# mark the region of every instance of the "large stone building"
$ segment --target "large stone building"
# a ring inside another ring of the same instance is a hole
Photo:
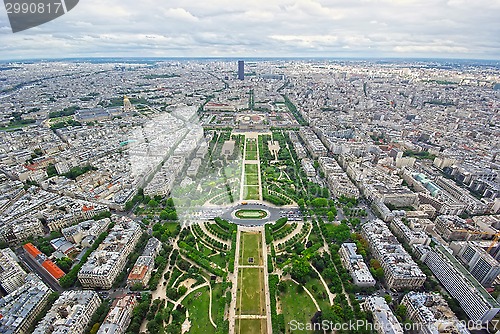
[[[92,316],[101,303],[101,301],[97,293],[93,291],[79,291],[74,290],[70,291],[64,291],[52,306],[50,310],[38,324],[32,334],[47,334],[51,333],[58,334],[83,334]]]
[[[460,334],[470,334],[470,333],[466,326],[458,320],[456,316],[449,307],[445,299],[439,293],[421,293],[412,291],[405,295],[400,303],[406,306],[407,311],[406,314],[408,318],[414,323],[418,324],[419,332],[423,334],[447,334],[451,333]]]
[[[367,311],[373,313],[373,320],[375,329],[377,333],[382,334],[404,334],[403,328],[387,304],[384,298],[380,297],[370,297],[365,300],[364,307]]]
[[[123,297],[119,298],[114,301],[112,306],[104,321],[98,330],[97,334],[123,334],[126,330],[129,324],[130,324],[132,312],[136,303],[136,297],[128,295]]]
[[[13,334],[28,334],[28,330],[33,323],[38,314],[42,311],[46,304],[49,296],[52,291],[34,274],[28,274],[25,279],[24,284],[4,297],[0,299],[0,333]]]
[[[367,287],[374,286],[376,283],[375,279],[372,276],[368,267],[363,260],[362,256],[356,253],[357,249],[356,244],[352,243],[343,243],[339,251],[340,256],[344,267],[348,270],[350,274],[353,279],[355,285],[362,287]]]
[[[426,276],[420,269],[382,220],[378,220],[364,224],[362,228],[362,233],[364,237],[368,242],[374,256],[380,262],[385,274],[387,285],[391,288],[395,289],[418,288],[422,286],[426,280]]]
[[[0,249],[0,284],[7,294],[11,293],[20,287],[25,284],[25,279],[27,275],[25,271],[19,266],[17,257],[10,248]]]
[[[111,288],[115,279],[122,271],[126,264],[127,258],[134,248],[140,237],[142,232],[140,226],[136,223],[122,216],[122,220],[115,225],[111,230],[108,235],[95,251],[90,255],[86,262],[81,268],[78,274],[78,279],[84,288],[100,288],[107,289]]]

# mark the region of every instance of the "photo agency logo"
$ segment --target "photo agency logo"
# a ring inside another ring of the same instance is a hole
[[[53,20],[65,14],[75,7],[78,4],[79,0],[9,0],[4,0],[4,3],[13,33],[19,32],[28,29],[38,26]]]

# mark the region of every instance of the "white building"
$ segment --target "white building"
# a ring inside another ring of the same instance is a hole
[[[64,291],[52,306],[50,310],[38,324],[33,333],[34,334],[46,334],[50,333],[65,334],[83,334],[92,316],[101,303],[101,301],[97,293],[93,291],[74,291]]]
[[[11,293],[20,287],[25,284],[25,279],[27,275],[25,271],[19,266],[17,257],[10,248],[0,249],[0,284],[7,294]]]
[[[136,300],[134,296],[127,295],[121,298],[115,300],[113,305],[99,329],[97,334],[124,334],[130,322],[133,309],[136,303]]]
[[[421,246],[417,245],[416,248],[421,249],[422,259],[446,289],[460,304],[462,308],[471,320],[486,323],[492,320],[500,310],[500,305],[468,271],[455,257],[442,246],[436,246],[432,249],[425,246]]]
[[[95,251],[90,255],[87,261],[81,268],[78,274],[78,278],[83,287],[88,288],[100,288],[107,289],[111,288],[115,279],[122,271],[126,264],[127,258],[134,248],[142,233],[140,226],[136,223],[122,216],[122,220],[113,227],[108,235]]]
[[[362,287],[368,287],[373,286],[377,283],[370,272],[368,267],[364,261],[362,256],[356,253],[357,249],[356,244],[352,243],[343,243],[339,251],[340,256],[344,267],[348,270],[350,274],[353,279],[355,285]]]
[[[362,226],[362,233],[364,237],[368,242],[374,256],[380,263],[384,271],[387,284],[390,288],[397,289],[414,288],[418,288],[422,286],[426,280],[426,276],[417,265],[382,220],[377,219]]]
[[[367,311],[372,313],[373,315],[374,326],[379,334],[404,334],[403,328],[387,304],[384,298],[380,297],[370,297],[365,300],[364,306]]]

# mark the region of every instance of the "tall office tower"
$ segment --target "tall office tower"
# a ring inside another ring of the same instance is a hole
[[[238,79],[240,80],[244,80],[244,62],[243,60],[239,60],[238,63]]]

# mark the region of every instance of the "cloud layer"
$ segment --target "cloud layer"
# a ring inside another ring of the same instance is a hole
[[[0,59],[105,56],[198,57],[438,57],[500,59],[500,24],[497,17],[500,12],[500,0],[258,0],[211,0],[207,1],[179,0],[82,0],[72,11],[52,22],[23,32],[12,34],[5,9],[0,10]]]

